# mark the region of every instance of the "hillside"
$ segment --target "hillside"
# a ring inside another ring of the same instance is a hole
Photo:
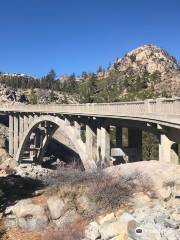
[[[79,76],[75,76],[75,74],[68,76],[57,78],[55,73],[52,69],[46,76],[39,79],[16,74],[12,75],[6,74],[0,74],[0,84],[3,84],[0,90],[0,102],[22,102],[34,104],[36,103],[45,104],[52,102],[57,103],[75,103],[79,102],[83,103],[90,102],[111,102],[118,101],[139,100],[148,98],[180,96],[180,66],[177,60],[171,56],[164,50],[154,45],[145,45],[132,50],[123,57],[118,59],[106,70],[103,70],[100,66],[96,73],[90,73],[84,72]]]
[[[164,91],[168,94],[178,94],[180,89],[180,66],[175,58],[171,56],[164,50],[154,45],[143,45],[145,46],[139,47],[128,53],[121,59],[118,58],[116,62],[110,67],[109,72],[116,70],[120,72],[126,72],[126,71],[130,72],[135,76],[137,76],[146,73],[146,72],[151,75],[157,73],[160,77],[159,82],[155,85],[155,89],[159,92]]]

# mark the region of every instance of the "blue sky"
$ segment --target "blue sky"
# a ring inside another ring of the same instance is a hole
[[[21,72],[33,75],[41,76],[46,74],[52,67],[58,75],[74,73],[78,74],[84,71],[95,71],[99,66],[106,67],[118,57],[122,57],[127,52],[141,45],[149,43],[158,45],[180,60],[180,0],[0,0],[0,71],[7,72]]]

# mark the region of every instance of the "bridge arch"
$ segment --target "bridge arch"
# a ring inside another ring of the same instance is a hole
[[[22,138],[20,141],[18,150],[15,157],[17,162],[21,162],[22,157],[26,144],[34,130],[38,127],[40,123],[47,122],[53,124],[62,131],[73,143],[76,150],[80,157],[82,162],[85,169],[87,169],[91,168],[91,163],[88,161],[86,153],[86,148],[85,144],[81,139],[77,139],[77,129],[73,126],[67,124],[65,120],[62,119],[57,116],[47,115],[41,115],[43,116],[38,116],[34,118],[27,129],[24,133]],[[46,147],[48,143],[50,138],[48,139],[44,139],[42,151],[40,154],[43,156],[45,147]],[[52,137],[52,136],[54,132],[53,130],[50,137]],[[93,167],[93,162],[92,165]]]

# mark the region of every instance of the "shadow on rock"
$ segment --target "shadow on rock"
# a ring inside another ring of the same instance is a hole
[[[6,208],[7,207],[13,204],[18,200],[26,198],[32,197],[35,191],[40,189],[44,186],[42,182],[39,180],[35,180],[31,178],[18,176],[19,175],[7,175],[9,176],[1,177],[0,178],[0,212],[3,212]]]

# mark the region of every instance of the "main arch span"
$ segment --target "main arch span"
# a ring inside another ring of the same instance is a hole
[[[110,165],[113,156],[110,141],[110,128],[113,126],[116,132],[116,139],[115,148],[122,148],[122,128],[128,128],[128,143],[129,151],[134,151],[136,160],[142,160],[142,131],[148,131],[156,134],[159,138],[159,161],[172,161],[178,164],[178,145],[180,142],[180,99],[176,98],[172,99],[164,99],[160,99],[140,101],[136,102],[112,103],[95,104],[51,105],[4,105],[0,106],[0,114],[9,114],[9,154],[14,157],[20,163],[23,158],[29,154],[36,162],[40,162],[44,153],[46,147],[52,136],[57,128],[67,135],[72,142],[83,163],[85,169],[93,169],[99,166],[101,167]],[[81,135],[83,128],[85,134],[83,142]]]

